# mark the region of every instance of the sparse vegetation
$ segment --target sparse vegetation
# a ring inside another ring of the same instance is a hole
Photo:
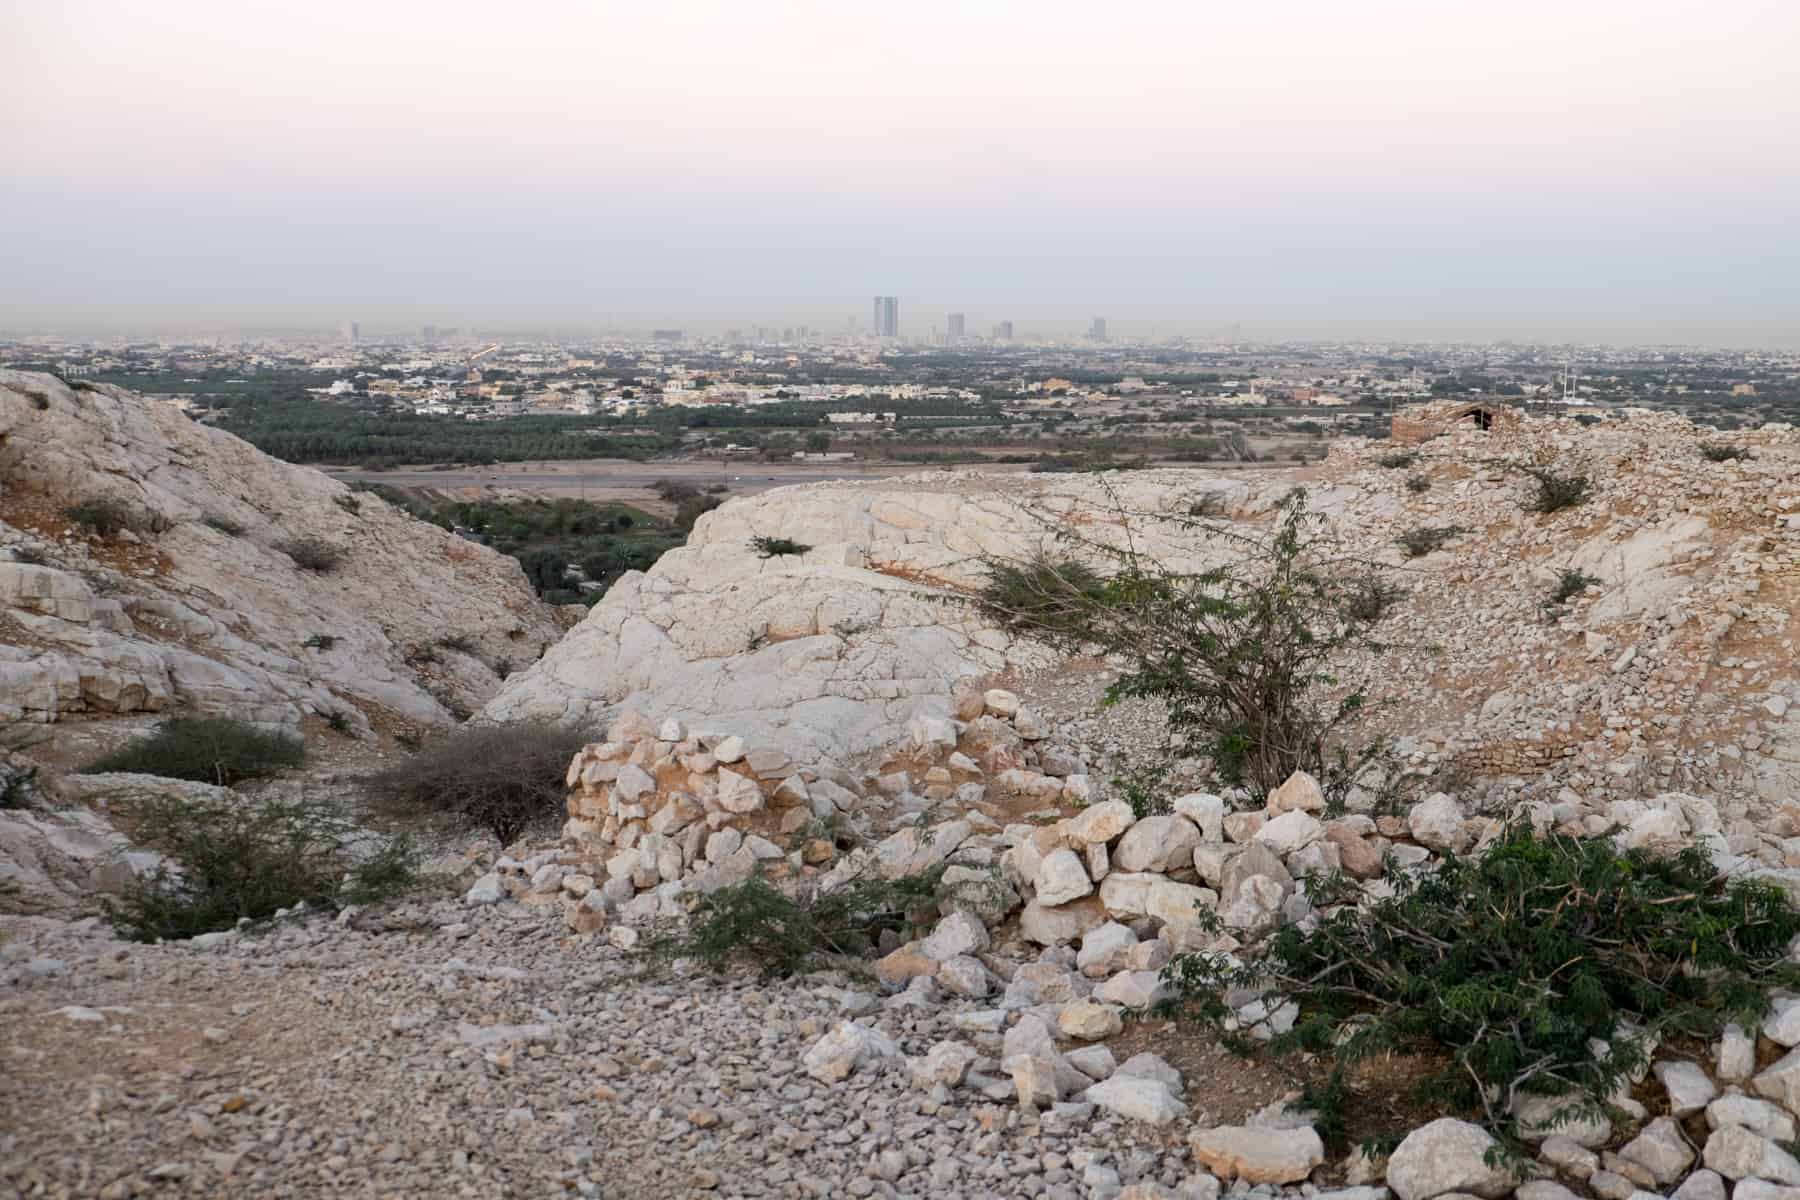
[[[1418,558],[1435,551],[1467,531],[1459,526],[1440,527],[1420,527],[1408,530],[1397,538],[1396,542],[1405,552],[1408,558]]]
[[[334,503],[346,512],[352,515],[360,515],[360,501],[355,495],[346,493],[334,497]]]
[[[589,739],[581,732],[546,723],[467,726],[426,743],[408,760],[369,778],[367,785],[371,800],[382,810],[403,814],[444,817],[460,825],[488,830],[503,844],[511,843],[533,822],[560,813],[564,801],[565,775],[571,759]]]
[[[465,633],[456,633],[438,638],[436,645],[440,648],[463,654],[473,654],[478,648],[477,642],[472,635]]]
[[[1548,514],[1565,510],[1583,504],[1591,495],[1591,481],[1585,475],[1562,475],[1545,468],[1527,466],[1520,468],[1537,482],[1538,490],[1527,506],[1531,511]]]
[[[378,838],[358,830],[326,803],[303,799],[201,801],[177,796],[149,794],[116,800],[112,811],[138,843],[163,854],[173,863],[129,884],[119,898],[102,902],[106,918],[122,935],[138,941],[185,938],[233,927],[241,920],[261,921],[300,903],[330,908],[382,899],[406,891],[416,880],[416,853],[405,838]]]
[[[1226,494],[1221,492],[1209,492],[1203,494],[1189,505],[1188,516],[1195,518],[1221,518],[1227,515],[1228,503]]]
[[[786,538],[778,538],[758,535],[750,540],[750,547],[761,557],[765,559],[778,556],[803,555],[812,550],[811,546]]]
[[[1378,466],[1389,469],[1403,469],[1411,466],[1418,461],[1420,455],[1413,451],[1389,452],[1377,458]]]
[[[1603,582],[1598,577],[1587,574],[1578,569],[1569,568],[1562,571],[1557,584],[1546,602],[1549,607],[1561,606],[1590,586]]]
[[[678,529],[684,532],[690,532],[698,518],[718,507],[724,502],[720,496],[708,494],[697,494],[684,497],[677,506],[675,524]]]
[[[1406,591],[1377,574],[1365,574],[1351,581],[1346,598],[1347,611],[1352,618],[1365,624],[1371,625],[1381,620],[1392,607],[1405,597]]]
[[[329,573],[342,563],[347,554],[343,548],[322,538],[308,536],[291,539],[277,544],[275,548],[285,554],[300,568],[317,573]]]
[[[127,530],[140,535],[150,535],[167,531],[171,523],[162,515],[115,497],[90,497],[64,509],[63,515],[75,524],[100,537],[110,539]]]
[[[233,537],[241,536],[245,532],[245,527],[242,523],[221,514],[212,514],[208,513],[201,518],[202,523],[220,533]]]
[[[1433,483],[1429,476],[1422,474],[1415,474],[1408,477],[1405,484],[1408,491],[1415,494],[1420,494],[1429,490]]]
[[[1750,448],[1720,443],[1701,443],[1699,449],[1704,458],[1712,462],[1742,461],[1754,459],[1754,455]]]
[[[803,886],[790,894],[759,874],[739,884],[706,895],[684,931],[651,939],[645,950],[653,959],[692,959],[713,971],[740,960],[756,966],[766,978],[791,976],[813,968],[836,956],[866,956],[877,948],[883,931],[905,936],[934,921],[946,862],[921,873],[885,879],[870,870],[833,887]]]
[[[1800,912],[1776,885],[1720,875],[1700,847],[1666,858],[1645,850],[1619,851],[1610,840],[1542,836],[1516,824],[1474,857],[1449,857],[1419,871],[1391,875],[1393,895],[1372,901],[1343,875],[1311,876],[1305,884],[1319,918],[1280,930],[1256,963],[1209,953],[1180,954],[1164,971],[1183,1008],[1246,1052],[1254,1044],[1223,997],[1266,993],[1298,1003],[1299,1020],[1267,1043],[1270,1052],[1326,1055],[1330,1077],[1309,1089],[1302,1102],[1321,1111],[1323,1132],[1341,1131],[1351,1071],[1374,1057],[1411,1054],[1430,1068],[1417,1079],[1418,1099],[1439,1109],[1474,1117],[1510,1143],[1513,1100],[1528,1093],[1558,1098],[1569,1114],[1602,1114],[1606,1098],[1643,1065],[1657,1039],[1714,1040],[1728,1021],[1754,1030],[1773,987],[1800,984],[1800,966],[1787,959],[1787,946],[1800,931]]]
[[[269,731],[243,721],[219,717],[177,717],[164,721],[150,734],[81,767],[81,773],[134,772],[228,786],[244,781],[272,776],[303,761],[304,751],[301,739],[286,733]]]
[[[354,728],[350,715],[342,709],[331,709],[323,711],[319,714],[333,733],[343,736],[353,736]]]
[[[311,635],[302,643],[303,647],[325,651],[329,651],[341,640],[335,635],[323,633],[316,633]]]

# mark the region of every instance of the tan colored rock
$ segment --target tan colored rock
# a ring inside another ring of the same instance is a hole
[[[1324,1162],[1324,1147],[1316,1132],[1309,1127],[1298,1129],[1276,1129],[1240,1126],[1223,1126],[1193,1132],[1189,1139],[1191,1153],[1198,1164],[1225,1180],[1241,1179],[1251,1184],[1279,1184],[1300,1182]]]
[[[1281,785],[1269,794],[1265,809],[1267,815],[1272,818],[1291,811],[1298,811],[1315,814],[1325,811],[1326,802],[1317,780],[1307,772],[1297,770]]]

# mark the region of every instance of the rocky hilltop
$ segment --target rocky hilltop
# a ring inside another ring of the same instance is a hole
[[[371,494],[356,494],[317,471],[277,461],[234,436],[194,422],[176,408],[106,384],[71,386],[49,375],[0,370],[0,718],[40,722],[184,710],[294,726],[313,714],[340,713],[359,730],[388,720],[438,726],[487,700],[508,664],[528,664],[561,634],[552,611],[537,601],[515,561],[405,515]],[[128,525],[104,537],[69,514],[97,503],[125,516]],[[342,553],[328,570],[305,569],[284,549],[310,540]],[[464,651],[438,648],[453,634]]]
[[[1349,559],[1386,578],[1396,597],[1378,632],[1386,648],[1361,663],[1377,680],[1369,723],[1396,738],[1411,767],[1616,797],[1669,786],[1769,803],[1786,798],[1800,779],[1800,699],[1788,670],[1800,559],[1800,434],[1778,427],[1722,439],[1747,457],[1714,461],[1705,451],[1720,436],[1673,417],[1643,416],[1591,425],[1549,418],[1481,425],[1447,419],[1410,451],[1385,442],[1347,442],[1309,471],[1219,472],[1168,469],[1097,475],[923,475],[876,484],[813,484],[731,501],[699,521],[690,541],[644,574],[627,575],[543,661],[508,680],[486,714],[603,721],[615,708],[732,732],[803,761],[839,764],[889,745],[911,716],[946,716],[957,682],[1052,667],[1044,647],[1012,636],[969,603],[991,558],[1018,561],[1045,550],[1079,555],[1132,538],[1144,554],[1180,569],[1239,552],[1231,539],[1261,532],[1283,496],[1300,483]],[[1556,513],[1535,512],[1532,468],[1588,481],[1588,498]],[[810,547],[803,556],[758,557],[754,536],[786,538]],[[1414,556],[1400,540],[1432,530],[1438,547]],[[1552,595],[1570,572],[1581,584],[1558,603]]]

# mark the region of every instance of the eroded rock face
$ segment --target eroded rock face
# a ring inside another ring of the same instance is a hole
[[[109,385],[73,390],[49,375],[0,370],[0,545],[0,631],[0,717],[38,722],[180,709],[292,725],[310,713],[342,712],[360,727],[379,709],[422,724],[448,724],[452,706],[476,708],[500,686],[497,664],[526,665],[561,635],[553,611],[536,599],[515,561],[402,513],[371,494],[357,495],[323,473],[272,459],[239,438],[195,422],[173,407]],[[97,497],[120,501],[156,519],[153,527],[104,539],[89,536],[63,514],[68,507]],[[318,538],[346,552],[330,572],[303,571],[277,545],[300,538]],[[432,664],[416,653],[453,634],[470,639],[471,652],[437,650]]]
[[[536,665],[513,676],[486,709],[487,716],[580,720],[622,704],[657,720],[668,718],[739,731],[750,741],[780,747],[804,762],[841,761],[887,746],[915,715],[949,716],[958,681],[1052,661],[1044,647],[1010,636],[965,600],[985,579],[984,555],[1023,559],[1054,543],[1053,530],[1028,512],[1008,487],[966,488],[966,480],[943,474],[914,477],[893,485],[809,484],[733,500],[699,520],[687,546],[666,554],[648,573],[625,575],[582,623]],[[1093,479],[1033,484],[1031,501],[1053,510],[1106,508],[1113,502]],[[1180,498],[1167,481],[1129,481],[1130,503],[1164,511]],[[785,537],[813,547],[806,555],[761,559],[747,544],[757,535]],[[1193,548],[1170,547],[1177,561]]]

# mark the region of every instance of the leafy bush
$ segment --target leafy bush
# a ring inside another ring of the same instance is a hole
[[[324,539],[315,537],[300,537],[278,543],[275,548],[285,554],[300,568],[319,573],[327,573],[335,569],[346,557],[345,549]]]
[[[299,903],[334,908],[386,898],[408,889],[416,880],[416,854],[406,838],[371,839],[323,802],[301,799],[206,801],[151,794],[116,801],[112,810],[138,843],[163,854],[173,863],[129,884],[118,899],[102,901],[104,916],[122,935],[140,941],[185,938],[234,927],[241,919],[262,920]]]
[[[289,734],[268,731],[248,723],[228,718],[206,717],[177,717],[162,722],[154,732],[81,767],[81,773],[135,772],[227,786],[246,780],[268,777],[304,761],[304,749],[301,740]]]
[[[1755,458],[1750,448],[1719,443],[1702,443],[1699,447],[1701,453],[1708,461],[1717,462],[1748,460]]]
[[[1408,477],[1405,483],[1407,490],[1415,494],[1419,494],[1429,490],[1432,485],[1431,477],[1421,474],[1415,474]]]
[[[1307,770],[1338,796],[1380,750],[1375,742],[1350,751],[1337,733],[1366,704],[1366,681],[1342,677],[1337,659],[1346,648],[1378,649],[1354,610],[1355,583],[1332,565],[1340,557],[1300,488],[1281,501],[1277,526],[1269,536],[1229,535],[1244,551],[1238,560],[1194,573],[1176,573],[1151,556],[1092,543],[1095,553],[1112,554],[1118,569],[1106,579],[1078,564],[1041,559],[1026,565],[990,563],[990,581],[979,601],[1012,625],[1074,644],[1093,643],[1125,664],[1105,699],[1144,698],[1160,702],[1184,755],[1209,757],[1219,776],[1264,795],[1297,770]]]
[[[903,935],[936,919],[939,889],[948,863],[941,863],[926,871],[889,880],[865,872],[833,887],[803,887],[790,895],[760,874],[705,896],[683,932],[654,937],[644,948],[654,959],[693,959],[714,971],[738,960],[755,964],[765,978],[792,976],[813,968],[832,956],[865,956],[877,949],[883,931]]]
[[[1598,577],[1586,574],[1578,569],[1569,568],[1562,571],[1557,584],[1547,601],[1547,606],[1560,606],[1590,586],[1602,582]]]
[[[115,497],[92,497],[64,509],[63,515],[72,522],[103,538],[111,538],[126,530],[139,534],[154,534],[166,531],[172,524],[162,515]]]
[[[1383,468],[1392,469],[1401,469],[1412,466],[1420,457],[1417,452],[1404,451],[1384,454],[1377,459],[1378,464]]]
[[[787,538],[774,538],[760,535],[750,539],[750,547],[765,559],[777,556],[803,555],[810,551],[812,547]]]
[[[982,605],[1011,628],[1066,641],[1081,641],[1093,626],[1094,605],[1104,602],[1108,590],[1106,581],[1092,568],[1075,559],[1041,555],[1025,563],[989,562],[989,577],[981,595]]]
[[[1549,514],[1580,505],[1591,497],[1591,481],[1585,475],[1563,476],[1545,468],[1523,467],[1524,471],[1538,482],[1538,490],[1527,506],[1530,511]]]
[[[534,821],[558,813],[564,802],[566,772],[572,758],[588,740],[582,732],[546,723],[465,726],[427,743],[405,761],[366,780],[369,797],[380,808],[400,814],[442,816],[464,825],[488,830],[504,845],[514,841]]]
[[[1800,984],[1800,966],[1786,959],[1787,946],[1800,931],[1800,912],[1778,887],[1748,879],[1722,877],[1699,847],[1666,858],[1644,850],[1619,851],[1609,840],[1543,836],[1515,824],[1476,857],[1449,858],[1417,871],[1392,875],[1393,895],[1370,901],[1343,875],[1313,876],[1305,882],[1320,918],[1307,929],[1289,925],[1275,935],[1260,962],[1242,962],[1208,952],[1179,955],[1163,971],[1182,1008],[1249,1049],[1224,996],[1269,993],[1298,1002],[1299,1020],[1267,1043],[1272,1052],[1302,1051],[1330,1056],[1330,1077],[1305,1098],[1332,1122],[1341,1120],[1348,1075],[1359,1063],[1388,1054],[1416,1054],[1433,1067],[1416,1084],[1420,1101],[1478,1118],[1505,1139],[1514,1132],[1509,1113],[1516,1098],[1530,1093],[1563,1099],[1563,1113],[1597,1113],[1623,1080],[1642,1067],[1655,1040],[1679,1036],[1711,1041],[1729,1021],[1755,1029],[1773,987]],[[1608,1047],[1598,1055],[1589,1048],[1595,1038]]]
[[[335,635],[320,633],[315,633],[307,638],[302,644],[306,648],[310,648],[328,651],[334,647],[340,639]]]
[[[245,530],[245,526],[236,520],[220,514],[206,514],[201,519],[203,524],[225,535],[234,537],[241,536]]]
[[[1404,550],[1409,558],[1418,558],[1435,551],[1454,538],[1466,532],[1461,526],[1443,527],[1420,527],[1409,530],[1396,539],[1396,543]]]

